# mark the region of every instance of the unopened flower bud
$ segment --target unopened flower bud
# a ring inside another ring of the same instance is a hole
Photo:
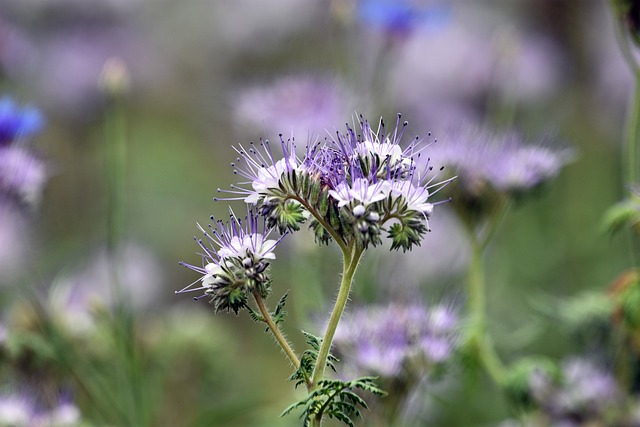
[[[357,223],[357,227],[358,231],[362,233],[366,233],[367,232],[369,228],[369,224],[365,221],[361,221]]]
[[[125,94],[130,89],[130,76],[128,68],[123,60],[116,57],[114,57],[107,60],[102,69],[99,79],[99,88],[104,92],[110,96],[116,97]]]
[[[362,217],[365,213],[366,209],[365,206],[361,205],[357,205],[353,210],[353,212],[354,216],[358,217]]]
[[[380,215],[376,212],[372,212],[367,216],[367,220],[371,222],[378,222],[380,219]]]
[[[248,257],[247,257],[243,259],[242,263],[245,268],[250,268],[253,266],[253,262],[252,258]]]

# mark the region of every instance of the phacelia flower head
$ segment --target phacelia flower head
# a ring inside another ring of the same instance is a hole
[[[419,243],[425,232],[429,230],[428,219],[437,203],[432,203],[430,197],[451,180],[438,180],[428,161],[426,166],[416,162],[430,144],[418,137],[405,146],[400,143],[407,124],[398,116],[395,128],[388,133],[383,120],[375,132],[361,115],[358,126],[348,126],[345,133],[336,132],[334,137],[308,142],[304,157],[298,158],[293,140],[280,140],[281,156],[275,154],[267,140],[258,145],[252,144],[248,150],[241,146],[235,149],[240,155],[233,164],[234,172],[247,179],[229,190],[218,190],[231,195],[225,199],[241,199],[248,203],[257,205],[259,213],[266,218],[268,227],[277,227],[281,232],[296,231],[301,223],[312,217],[310,227],[315,233],[317,242],[327,243],[332,239],[338,240],[338,244],[346,247],[352,239],[364,248],[381,243],[380,235],[386,222],[392,222],[389,232],[393,248],[407,250]]]
[[[372,374],[387,377],[400,377],[416,363],[422,366],[431,366],[446,362],[456,349],[458,341],[458,318],[449,306],[439,305],[428,308],[419,304],[404,305],[400,304],[392,304],[387,306],[377,306],[363,307],[346,316],[338,328],[334,341],[337,352],[342,355],[348,370],[353,370],[361,374]]]
[[[431,154],[438,163],[457,175],[456,183],[451,190],[451,195],[456,201],[454,208],[462,220],[474,229],[494,212],[499,211],[495,206],[504,206],[504,202],[513,197],[520,199],[557,176],[565,165],[575,157],[573,151],[567,148],[552,148],[546,140],[536,143],[529,143],[521,134],[514,132],[496,132],[474,127],[456,127],[444,132],[444,141],[433,146]]]
[[[291,140],[285,141],[280,135],[280,153],[274,153],[269,140],[261,140],[258,145],[251,143],[248,149],[241,145],[233,149],[240,155],[231,165],[234,169],[234,173],[248,180],[232,186],[232,190],[224,190],[218,189],[219,193],[229,193],[231,197],[217,198],[213,200],[243,200],[247,203],[254,205],[278,193],[282,176],[295,171],[298,167],[300,162],[295,153],[295,143]]]
[[[215,225],[209,224],[209,231],[198,225],[204,236],[204,240],[195,238],[202,250],[202,267],[181,262],[181,264],[201,274],[201,278],[175,293],[204,292],[195,300],[209,296],[217,311],[231,309],[237,314],[240,309],[245,307],[248,296],[255,292],[262,297],[266,297],[270,289],[270,278],[268,274],[269,261],[275,258],[274,249],[283,236],[277,239],[269,239],[272,229],[264,224],[265,220],[252,210],[249,210],[244,220],[239,219],[232,211],[228,222],[218,221],[212,216]]]
[[[432,154],[440,164],[447,165],[458,173],[458,185],[464,187],[466,191],[473,192],[488,186],[502,192],[519,193],[536,187],[557,176],[561,170],[574,156],[572,151],[567,149],[562,150],[550,148],[546,143],[536,144],[527,144],[521,134],[514,132],[499,133],[471,127],[450,129],[446,134],[446,141],[433,147]]]
[[[20,108],[10,97],[5,96],[0,99],[0,146],[5,146],[17,140],[31,135],[40,131],[44,124],[44,120],[40,112],[36,109],[32,107],[24,107]]]

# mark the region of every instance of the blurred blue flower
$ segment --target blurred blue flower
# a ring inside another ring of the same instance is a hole
[[[450,18],[450,8],[443,3],[432,1],[400,0],[359,0],[357,9],[358,17],[364,24],[374,27],[380,28],[392,34],[402,35],[406,35],[416,30],[430,30],[437,29],[446,24]]]
[[[44,124],[44,119],[39,110],[28,106],[20,108],[10,97],[5,96],[0,99],[0,146],[9,144],[17,139],[29,136],[41,130]]]

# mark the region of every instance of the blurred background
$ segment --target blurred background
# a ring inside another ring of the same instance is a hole
[[[188,426],[248,426],[300,425],[295,416],[279,418],[280,411],[305,393],[286,381],[292,370],[270,337],[246,315],[218,314],[205,302],[173,293],[199,277],[177,262],[199,263],[196,222],[207,223],[211,214],[224,219],[229,205],[242,212],[242,201],[213,202],[218,190],[237,181],[229,165],[236,157],[232,147],[261,139],[295,138],[301,148],[309,138],[342,129],[359,112],[375,124],[382,115],[392,124],[398,111],[409,122],[408,137],[430,133],[444,145],[447,125],[465,122],[547,137],[549,146],[574,152],[573,161],[534,195],[514,204],[486,251],[488,323],[498,352],[508,363],[524,354],[540,354],[555,360],[585,352],[549,313],[549,307],[586,290],[603,294],[620,273],[632,265],[625,237],[608,235],[602,221],[607,208],[627,196],[623,177],[622,139],[633,80],[616,43],[612,14],[604,0],[412,0],[401,1],[365,0],[198,0],[179,2],[159,0],[1,0],[0,5],[0,94],[40,111],[45,124],[24,144],[46,172],[28,197],[4,199],[0,231],[0,411],[14,411],[5,425]],[[445,304],[463,314],[465,302],[464,278],[469,256],[468,242],[450,205],[439,206],[431,222],[432,233],[412,253],[390,253],[387,246],[368,252],[357,276],[349,308],[420,300],[425,305]],[[300,328],[319,335],[337,290],[339,251],[315,246],[306,229],[282,242],[273,265],[273,306],[282,293],[289,292],[285,330],[299,352],[305,347]],[[404,406],[405,420],[381,425],[497,426],[519,413],[486,377],[453,367],[440,380],[421,379]],[[115,212],[110,191],[115,139],[121,141],[123,195]],[[50,414],[49,425],[14,415],[22,410]],[[119,287],[110,279],[114,264],[119,274]],[[448,198],[445,190],[434,198]]]

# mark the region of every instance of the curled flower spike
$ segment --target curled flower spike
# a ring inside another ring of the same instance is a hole
[[[225,223],[212,217],[215,225],[208,224],[209,232],[199,225],[199,229],[203,232],[205,240],[195,238],[202,250],[202,267],[181,262],[180,264],[201,274],[201,278],[175,293],[204,292],[195,300],[209,296],[217,311],[231,309],[237,314],[240,309],[245,307],[247,298],[251,293],[256,292],[264,298],[268,295],[270,288],[270,278],[268,274],[269,260],[275,259],[274,249],[284,236],[277,239],[268,239],[272,229],[265,226],[259,215],[249,209],[244,222],[231,211],[230,220]]]

